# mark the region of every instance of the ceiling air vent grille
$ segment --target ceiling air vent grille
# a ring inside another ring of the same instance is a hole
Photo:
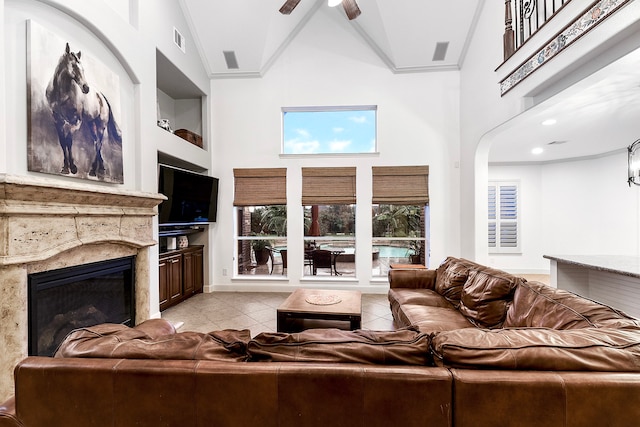
[[[238,69],[239,67],[236,56],[235,51],[223,51],[224,58],[228,69]]]
[[[183,35],[174,27],[173,30],[173,38],[174,42],[178,47],[182,51],[186,53],[185,48],[185,40]]]
[[[436,45],[433,56],[432,60],[435,61],[442,61],[445,59],[449,44],[449,42],[437,42]]]

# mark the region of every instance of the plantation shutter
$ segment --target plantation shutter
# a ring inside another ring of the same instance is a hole
[[[429,166],[393,166],[389,167],[372,167],[373,191],[373,204],[425,205],[429,203],[428,180]]]
[[[515,252],[519,251],[520,242],[519,241],[518,206],[518,184],[509,182],[491,183],[488,189],[488,246],[493,249],[493,252]]]
[[[345,204],[352,204],[356,203],[356,167],[335,167],[333,168],[302,168],[302,202],[303,206],[314,205]]]
[[[488,189],[489,190],[488,201],[488,246],[491,248],[495,248],[497,243],[496,242],[496,230],[497,226],[496,217],[496,185],[490,185]]]
[[[287,200],[286,195],[286,168],[254,168],[252,169],[234,169],[234,206],[253,206],[276,205],[286,205]]]
[[[500,185],[500,216],[501,220],[500,225],[500,246],[504,248],[507,247],[518,247],[517,224],[517,187],[514,185]]]

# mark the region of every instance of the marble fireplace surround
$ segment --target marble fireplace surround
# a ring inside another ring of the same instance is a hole
[[[27,279],[29,274],[65,267],[135,255],[135,297],[136,323],[149,318],[151,312],[149,299],[150,287],[150,247],[154,246],[153,218],[157,213],[157,205],[165,199],[161,194],[123,190],[114,187],[82,182],[68,182],[31,176],[0,175],[0,326],[0,344],[0,403],[13,394],[13,367],[28,354],[28,334]]]

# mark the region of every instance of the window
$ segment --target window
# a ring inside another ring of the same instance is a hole
[[[372,153],[377,151],[376,140],[376,106],[360,106],[358,107],[316,107],[282,108],[282,114],[283,141],[282,154],[329,154],[352,153]]]
[[[304,216],[305,226],[304,239],[305,255],[304,276],[336,276],[355,277],[355,204],[334,204],[332,205],[312,205],[304,206]]]
[[[373,247],[372,257],[375,276],[386,276],[391,264],[418,264],[427,265],[429,252],[428,243],[429,218],[428,166],[402,166],[398,167],[372,167],[373,195],[372,223]]]
[[[490,253],[516,253],[520,252],[520,246],[518,212],[518,194],[519,186],[517,182],[490,182],[488,188],[488,244]]]
[[[403,205],[381,204],[373,206],[373,248],[372,257],[374,272],[374,276],[387,276],[390,264],[426,264],[426,216],[427,208],[423,205]]]
[[[355,277],[355,257],[356,167],[337,167],[335,168],[302,168],[302,203],[305,221],[304,234],[305,251],[303,272],[305,276],[350,276]]]
[[[286,195],[286,168],[274,168],[272,169],[234,169],[235,190],[234,195],[234,204],[236,208],[236,275],[243,275],[265,276],[276,274],[281,275],[286,273],[287,261],[287,218]]]

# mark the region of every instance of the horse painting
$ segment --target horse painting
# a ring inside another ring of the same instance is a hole
[[[111,106],[105,95],[89,84],[85,78],[83,66],[81,62],[81,52],[73,53],[67,42],[65,51],[60,58],[51,79],[46,88],[46,100],[50,108],[58,138],[63,154],[64,160],[60,173],[67,175],[71,174],[75,175],[79,171],[74,158],[74,138],[79,139],[85,137],[93,142],[92,162],[89,172],[89,176],[101,179],[105,176],[105,167],[102,155],[103,139],[106,132],[111,141],[117,145],[122,146],[122,133],[114,118]]]

